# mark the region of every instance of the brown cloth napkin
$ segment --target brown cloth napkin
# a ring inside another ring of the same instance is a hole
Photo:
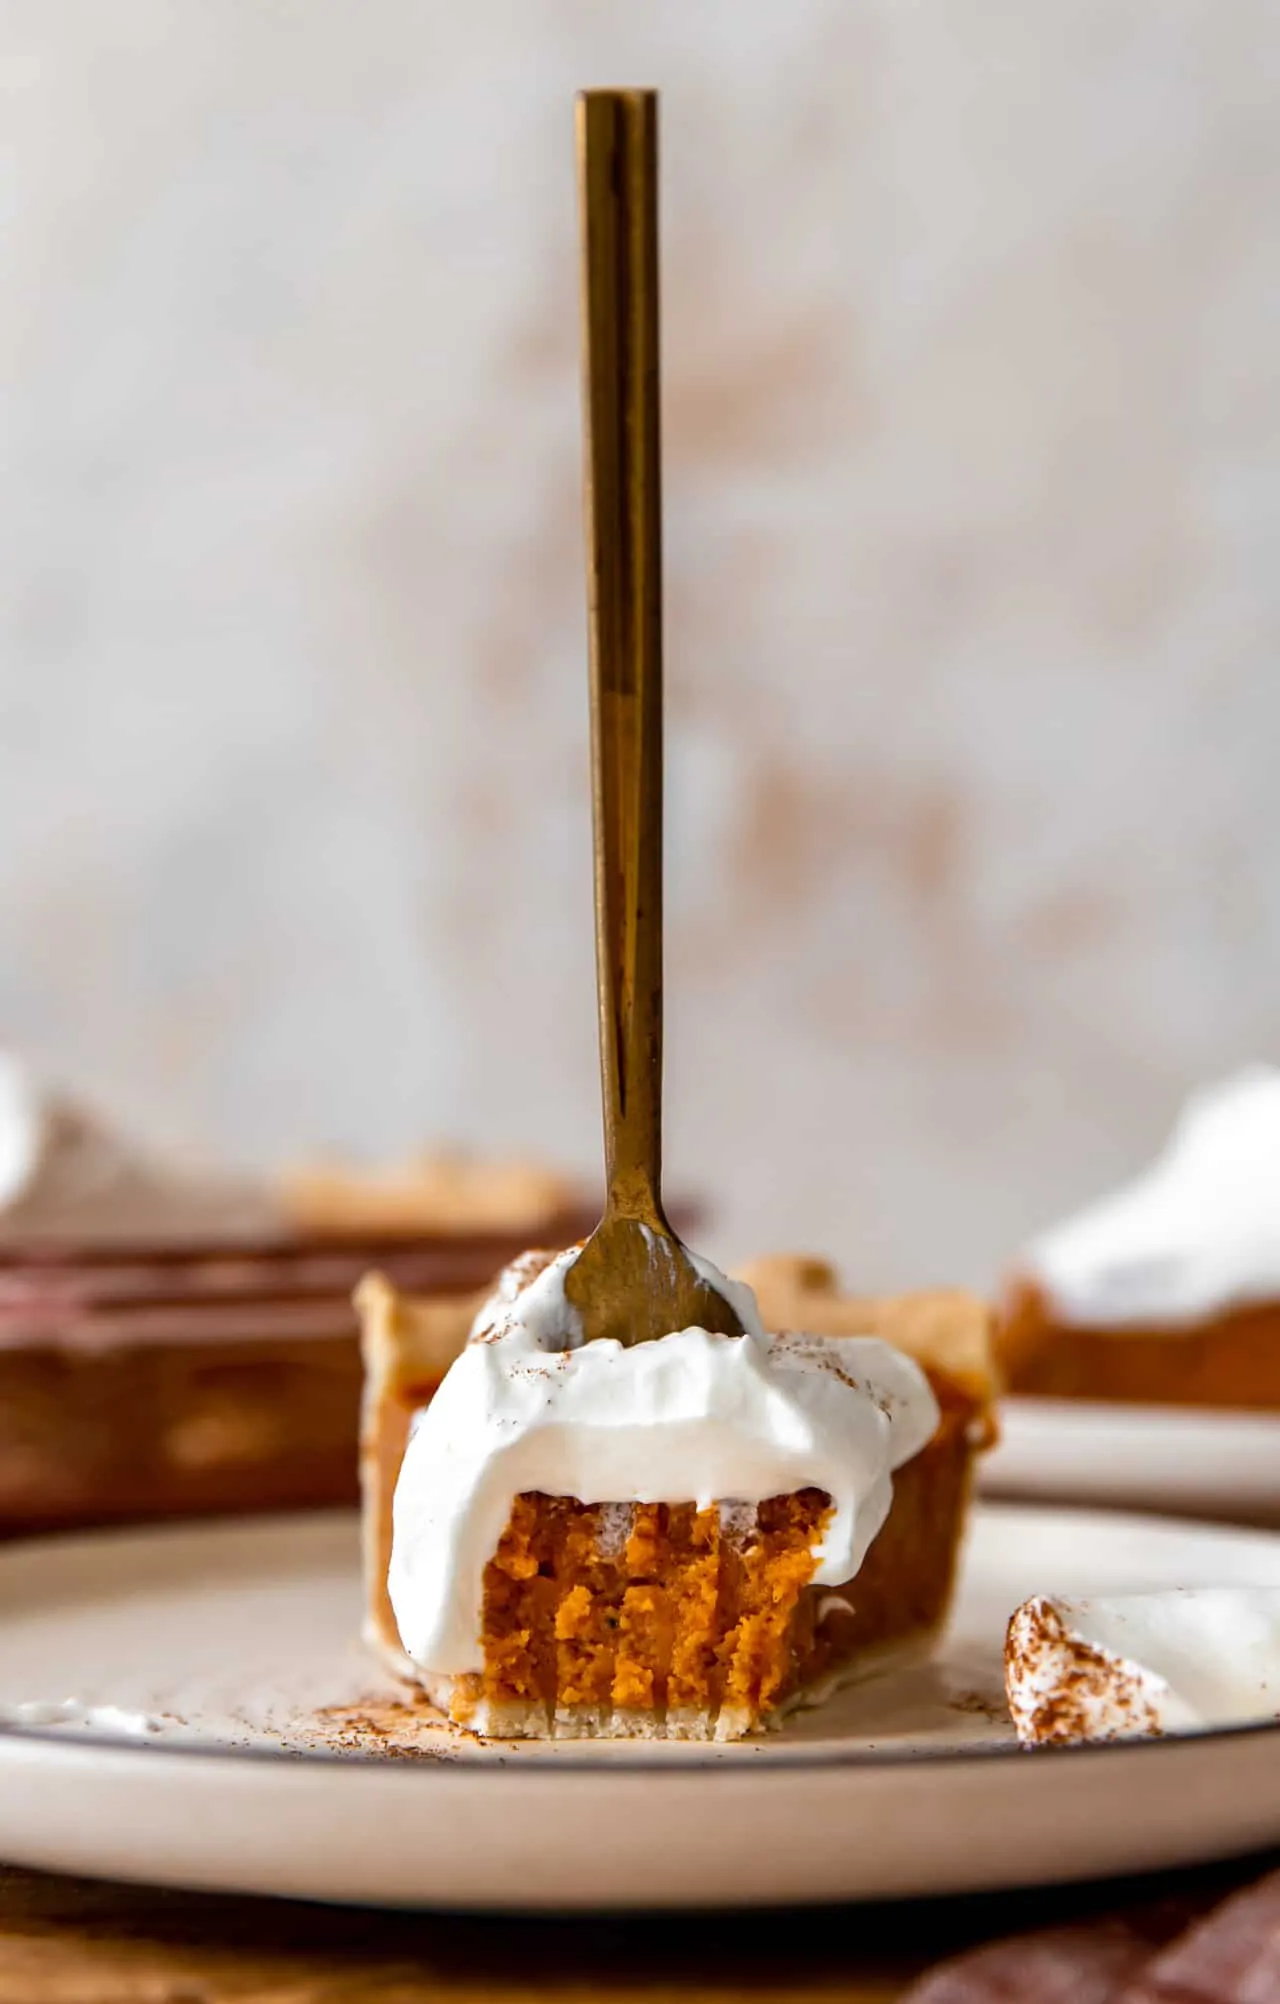
[[[937,1967],[907,1992],[902,2004],[1280,2004],[1280,1870],[1197,1915],[1195,1895],[1158,1905],[1129,1917],[1090,1920],[990,1943]]]

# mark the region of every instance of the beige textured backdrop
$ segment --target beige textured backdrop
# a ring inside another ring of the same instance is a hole
[[[1145,1155],[1189,1082],[1280,1045],[1280,689],[1280,14],[1269,0],[649,0],[293,0],[12,0],[0,13],[4,245],[0,268],[0,1028],[158,1134],[265,1161],[325,1139],[376,1153],[442,1133],[596,1159],[569,96],[583,82],[654,80],[664,86],[670,740],[670,1169],[720,1201],[719,1249],[804,1240],[835,1248],[867,1282],[987,1275],[1024,1231]]]

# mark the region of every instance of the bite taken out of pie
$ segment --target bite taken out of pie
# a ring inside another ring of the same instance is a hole
[[[1280,1070],[1256,1065],[1191,1098],[1159,1160],[1138,1179],[1035,1239],[1015,1264],[997,1320],[998,1355],[1010,1391],[1034,1396],[1280,1411]]]
[[[495,1737],[738,1738],[846,1680],[926,1648],[947,1613],[975,1455],[992,1437],[993,1380],[986,1309],[959,1291],[865,1300],[839,1294],[830,1268],[803,1259],[760,1261],[746,1285],[706,1271],[734,1300],[747,1334],[728,1338],[693,1329],[630,1347],[577,1340],[563,1282],[576,1251],[528,1254],[510,1266],[466,1330],[462,1304],[408,1299],[375,1275],[360,1290],[366,1372],[362,1467],[367,1585],[366,1635],[384,1661],[460,1726]]]

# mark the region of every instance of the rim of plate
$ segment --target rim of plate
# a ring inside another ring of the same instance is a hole
[[[708,1775],[742,1775],[751,1762],[692,1750],[688,1756],[667,1754],[659,1758],[640,1756],[607,1763],[584,1755],[475,1759],[445,1754],[393,1759],[371,1752],[318,1748],[299,1751],[263,1746],[241,1746],[177,1741],[147,1742],[103,1734],[64,1734],[53,1729],[0,1724],[0,1751],[6,1741],[55,1748],[64,1753],[84,1749],[115,1754],[297,1766],[322,1765],[343,1769],[451,1773],[464,1768],[468,1776],[548,1775],[561,1773],[613,1777],[696,1771]],[[777,1752],[757,1772],[918,1765],[974,1766],[1015,1759],[1075,1760],[1198,1748],[1210,1743],[1272,1737],[1280,1734],[1280,1717],[1150,1737],[1135,1737],[1040,1748],[1006,1745],[928,1749],[897,1747],[840,1750],[798,1747]],[[747,1748],[769,1743],[758,1738],[738,1743]]]

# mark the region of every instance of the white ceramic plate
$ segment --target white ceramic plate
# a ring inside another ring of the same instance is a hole
[[[1006,1615],[1032,1591],[1097,1592],[1212,1583],[1280,1584],[1280,1536],[1102,1514],[986,1505],[977,1510],[952,1634],[932,1663],[857,1686],[763,1740],[721,1747],[554,1744],[484,1748],[387,1705],[388,1692],[351,1639],[358,1612],[356,1523],[344,1515],[99,1535],[0,1548],[0,1856],[30,1866],[179,1885],[355,1902],[511,1909],[749,1903],[924,1894],[1148,1869],[1280,1840],[1280,1730],[1275,1724],[1158,1742],[1028,1755],[1013,1747],[1001,1700],[1000,1649]],[[41,1723],[41,1707],[70,1701],[59,1724]],[[415,1737],[427,1758],[393,1757]]]
[[[981,1486],[987,1494],[1190,1512],[1280,1524],[1280,1415],[1014,1397],[1001,1406],[1002,1439],[982,1465]]]

